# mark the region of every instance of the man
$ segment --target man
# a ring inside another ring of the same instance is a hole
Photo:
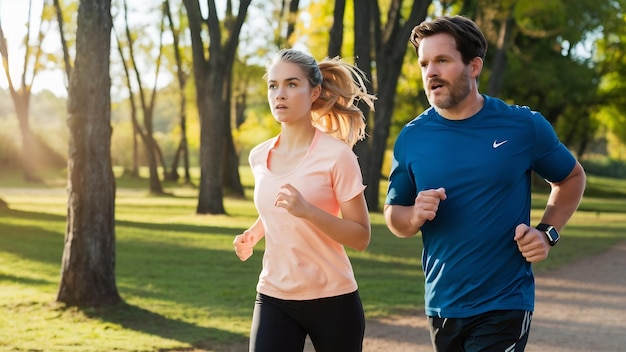
[[[486,39],[475,23],[465,17],[455,16],[424,22],[414,28],[411,39],[419,59],[425,92],[432,106],[406,125],[397,137],[384,213],[388,227],[398,238],[412,237],[421,231],[424,246],[422,261],[425,277],[425,307],[435,351],[523,351],[526,346],[534,303],[534,281],[531,264],[545,259],[558,240],[558,234],[578,207],[585,187],[585,173],[578,161],[558,139],[551,125],[540,113],[479,93],[478,82],[487,48]],[[531,175],[533,171],[548,181],[552,188],[546,208],[539,224],[535,227],[530,226]]]

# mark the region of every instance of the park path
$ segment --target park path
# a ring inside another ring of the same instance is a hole
[[[527,352],[613,352],[626,351],[626,240],[601,253],[576,261],[562,268],[536,273],[536,303]],[[432,352],[425,316],[420,313],[413,316],[399,316],[367,322],[364,352]],[[308,343],[305,352],[313,352],[312,346]]]

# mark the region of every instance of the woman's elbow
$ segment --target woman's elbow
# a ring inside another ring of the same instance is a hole
[[[356,237],[358,238],[350,247],[360,252],[364,251],[369,246],[371,238],[371,230],[368,230],[367,232]]]

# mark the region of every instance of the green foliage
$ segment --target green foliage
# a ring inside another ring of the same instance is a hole
[[[545,0],[541,1],[518,1],[515,6],[514,15],[517,21],[519,28],[524,32],[536,37],[543,37],[562,32],[568,20],[565,9],[565,4],[560,0]]]
[[[276,122],[271,114],[252,111],[250,111],[245,121],[235,133],[235,138],[237,145],[237,149],[244,154],[245,154],[256,145],[268,139],[277,135],[280,131],[280,124]]]
[[[620,179],[626,179],[626,161],[607,157],[603,158],[589,158],[582,161],[582,164],[586,172],[594,175]],[[608,191],[619,194],[620,189],[610,187]],[[597,180],[594,184],[599,184]],[[620,186],[616,184],[615,187]]]
[[[310,2],[306,12],[307,14],[306,19],[297,22],[296,27],[296,40],[289,44],[293,45],[299,44],[304,46],[303,50],[310,52],[315,59],[320,60],[328,55],[329,31],[333,23],[333,1],[325,0],[315,0]],[[341,55],[351,57],[351,52],[346,49]],[[349,38],[344,35],[344,40]]]
[[[621,26],[617,25],[618,21],[608,23],[607,27],[614,29],[610,34],[598,39],[597,44],[598,49],[597,56],[601,64],[600,69],[604,74],[602,78],[601,89],[601,96],[604,104],[597,115],[598,120],[610,131],[622,144],[626,144],[626,114],[623,113],[626,111],[626,49],[624,45],[626,38],[626,26],[622,25],[624,21],[622,17]]]

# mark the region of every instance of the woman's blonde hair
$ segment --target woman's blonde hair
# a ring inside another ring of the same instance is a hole
[[[325,59],[318,63],[314,58],[304,52],[292,49],[283,49],[278,52],[266,66],[267,71],[278,62],[286,62],[298,65],[306,75],[312,87],[321,86],[321,95],[312,105],[312,122],[314,126],[328,133],[352,146],[365,137],[365,119],[363,113],[357,106],[358,101],[363,101],[373,110],[376,97],[368,93],[365,84],[366,79],[362,70],[342,60],[338,57]]]

